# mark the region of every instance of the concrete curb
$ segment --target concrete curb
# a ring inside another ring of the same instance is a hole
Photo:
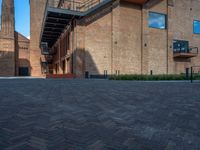
[[[44,77],[0,77],[0,80],[7,79],[5,80],[10,79],[47,79]]]

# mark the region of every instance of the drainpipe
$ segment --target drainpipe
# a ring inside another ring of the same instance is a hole
[[[71,30],[73,30],[71,39],[73,40],[69,42],[73,42],[70,44],[72,44],[71,49],[72,47],[71,54],[71,59],[70,57],[71,61],[71,69],[70,71],[73,75],[74,73],[74,67],[73,69],[74,65],[74,61],[73,63],[74,59],[73,56],[74,58],[74,40],[75,36],[74,35],[75,26],[75,22],[76,21],[72,20],[72,26]]]
[[[60,39],[58,40],[59,46],[59,51],[58,56],[59,54],[58,58],[58,62],[59,64],[58,63],[59,71],[58,73],[60,74],[61,66],[61,54],[60,56],[61,50],[61,40]],[[62,36],[58,37],[61,38],[61,37]]]
[[[141,7],[141,74],[143,74],[143,42],[144,44],[143,39],[143,4]]]
[[[167,15],[167,65],[166,68],[167,66],[166,72],[168,75],[169,71],[169,67],[168,69],[169,65],[168,62],[169,64],[169,59],[168,61],[169,57],[168,59],[169,55],[169,11],[168,4],[168,0],[166,1],[167,5],[166,3]]]
[[[111,76],[113,73],[113,5],[111,4],[112,5],[111,8]]]

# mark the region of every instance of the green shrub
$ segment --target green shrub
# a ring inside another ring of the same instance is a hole
[[[183,74],[179,74],[181,75],[113,75],[108,78],[111,80],[138,80],[149,81],[164,80],[187,80],[186,76]],[[199,78],[200,80],[200,75],[196,76],[193,78],[197,79]]]
[[[200,80],[200,74],[193,74],[193,78],[192,76],[193,80]]]

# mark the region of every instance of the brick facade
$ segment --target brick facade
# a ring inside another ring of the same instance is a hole
[[[41,68],[41,64],[40,60],[41,56],[41,51],[39,45],[40,35],[42,23],[43,16],[46,2],[46,0],[30,0],[30,55],[31,71],[31,75],[34,76],[42,76]]]
[[[29,40],[19,33],[15,32],[14,7],[14,0],[3,0],[2,3],[2,14],[1,21],[2,23],[0,33],[0,76],[18,76],[19,74],[19,68],[22,67],[27,67],[30,71],[29,51]]]
[[[39,77],[44,76],[42,69],[41,61],[43,58],[42,54],[41,56],[40,41],[40,35],[43,21],[44,13],[44,12],[46,5],[47,0],[30,0],[30,56],[31,72],[31,76]],[[49,6],[57,6],[58,4],[58,0],[48,0],[49,4]]]
[[[192,46],[200,48],[200,35],[193,34],[193,20],[200,19],[199,10],[197,6],[200,4],[198,0],[161,0],[159,1],[150,1],[142,6],[132,2],[133,1],[116,1],[91,15],[82,19],[74,20],[70,30],[65,30],[63,34],[55,42],[53,49],[56,47],[56,52],[53,56],[54,73],[61,74],[63,73],[62,60],[60,55],[62,52],[63,43],[62,39],[67,37],[70,33],[70,42],[64,44],[70,44],[69,55],[68,60],[73,60],[65,66],[71,65],[72,69],[66,73],[73,73],[78,76],[84,76],[85,72],[89,72],[91,74],[113,74],[117,73],[124,74],[174,74],[185,73],[186,68],[189,68],[194,65],[200,65],[200,57],[199,53],[196,57],[190,58],[174,58],[173,49],[173,39],[187,40]],[[165,14],[168,19],[167,29],[162,30],[148,27],[148,22],[149,12],[155,12]]]
[[[2,22],[0,34],[0,76],[14,76],[15,74],[15,52],[14,33],[14,9],[13,0],[5,0],[3,1],[2,2],[2,13],[1,22]]]
[[[20,75],[19,70],[21,68],[27,68],[28,70],[28,75],[30,75],[31,68],[30,63],[30,50],[29,48],[30,44],[30,40],[25,37],[21,34],[17,32],[15,32],[15,42],[16,58],[16,75]]]
[[[45,20],[43,15],[45,10],[46,4],[46,0],[30,0],[31,33],[30,34],[30,54],[24,54],[25,59],[30,57],[30,72],[32,76],[43,76],[47,73],[54,74],[74,74],[78,77],[83,77],[87,71],[91,75],[114,74],[174,74],[184,73],[186,69],[196,65],[200,65],[200,53],[196,57],[188,58],[175,58],[173,51],[173,40],[175,39],[188,41],[191,46],[200,48],[200,35],[193,33],[193,20],[200,20],[200,12],[198,8],[200,2],[197,0],[159,0],[155,1],[127,0],[116,0],[100,9],[96,10],[88,16],[76,19],[72,19],[69,26],[65,28],[60,36],[55,40],[53,45],[50,49],[51,55],[47,56],[41,55],[40,42],[42,34],[42,28],[45,24]],[[2,30],[0,34],[1,40],[1,48],[7,53],[2,55],[5,59],[1,59],[4,72],[8,72],[12,70],[9,74],[14,75],[14,67],[22,63],[16,63],[15,47],[14,36],[13,19],[11,19],[9,24],[4,31],[2,22]],[[149,12],[155,12],[167,15],[167,28],[162,30],[148,27]],[[58,7],[59,5],[58,0],[50,0],[48,4],[52,7]],[[66,7],[72,10],[72,4],[65,4],[59,7]],[[44,60],[49,60],[47,68],[42,64]],[[3,32],[9,32],[6,36],[2,37]],[[85,8],[79,8],[82,12]],[[9,0],[5,3],[11,2],[13,0]],[[5,71],[9,67],[9,71]],[[142,2],[146,4],[141,5]],[[6,18],[12,18],[12,16]]]

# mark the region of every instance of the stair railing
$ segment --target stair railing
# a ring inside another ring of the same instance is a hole
[[[58,3],[58,8],[68,9],[71,10],[75,11],[84,12],[96,6],[105,0],[86,0],[82,2],[75,0],[60,0],[59,5]]]

